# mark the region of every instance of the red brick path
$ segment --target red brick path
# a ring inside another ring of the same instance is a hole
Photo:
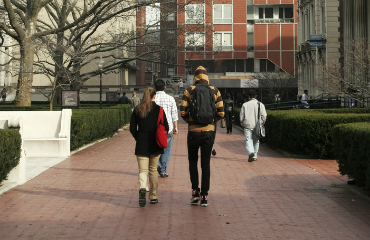
[[[257,162],[248,163],[242,131],[235,129],[233,134],[226,134],[226,129],[219,129],[215,146],[218,155],[211,160],[211,188],[209,194],[209,206],[205,208],[189,205],[191,194],[187,159],[186,136],[186,126],[181,120],[179,126],[180,133],[175,136],[168,172],[171,177],[159,180],[159,204],[155,205],[148,204],[145,208],[138,207],[138,170],[135,156],[133,155],[135,143],[128,130],[121,132],[116,136],[81,151],[21,186],[15,188],[0,196],[0,240],[27,239],[211,239],[370,239],[370,202],[343,187],[347,179],[338,175],[336,161],[291,160],[262,144]]]

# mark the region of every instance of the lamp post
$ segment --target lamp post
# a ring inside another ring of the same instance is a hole
[[[102,71],[104,64],[105,61],[104,60],[101,56],[100,59],[97,61],[100,73],[100,109],[102,109]]]

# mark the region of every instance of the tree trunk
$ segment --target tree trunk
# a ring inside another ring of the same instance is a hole
[[[34,60],[35,46],[31,40],[32,39],[28,38],[20,44],[20,52],[21,56],[20,65],[20,70],[18,79],[16,95],[15,100],[15,106],[31,106],[31,98],[33,78],[33,64]]]
[[[61,92],[58,86],[61,84],[65,84],[67,82],[66,81],[63,77],[65,76],[63,63],[64,59],[64,53],[62,49],[61,49],[63,46],[64,32],[57,34],[57,45],[55,50],[55,54],[54,61],[55,65],[56,85],[55,83],[56,88],[53,89],[54,93],[53,104],[61,104]]]

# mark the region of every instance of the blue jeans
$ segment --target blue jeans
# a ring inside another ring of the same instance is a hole
[[[164,173],[162,174],[167,173],[167,165],[171,156],[171,152],[173,139],[173,134],[172,132],[168,134],[167,135],[167,148],[164,149],[164,153],[160,156],[159,160],[158,165],[161,169],[159,174]]]
[[[244,131],[246,143],[246,148],[248,155],[248,156],[252,153],[254,153],[254,158],[257,158],[257,155],[259,147],[259,139],[253,139],[253,134],[254,130],[245,128]]]

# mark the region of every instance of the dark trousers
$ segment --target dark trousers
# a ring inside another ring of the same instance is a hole
[[[189,165],[190,178],[192,185],[192,190],[199,190],[199,179],[197,163],[198,161],[198,151],[200,147],[201,154],[201,167],[202,171],[201,190],[201,195],[208,195],[210,184],[210,164],[211,154],[214,142],[214,132],[210,131],[204,132],[189,132],[187,140]]]
[[[225,111],[226,127],[228,132],[231,132],[232,130],[232,119],[233,113],[231,112]]]

